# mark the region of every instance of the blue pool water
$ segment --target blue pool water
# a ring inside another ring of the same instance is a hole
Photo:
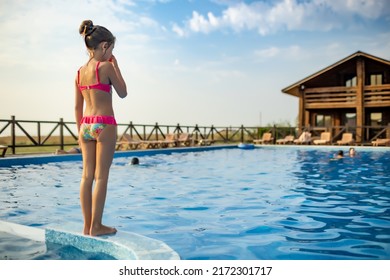
[[[323,259],[390,259],[390,149],[358,149],[357,157],[338,160],[330,160],[337,148],[320,148],[274,147],[270,146],[251,150],[232,149],[140,156],[141,166],[129,165],[131,157],[115,158],[111,171],[104,217],[106,224],[116,226],[119,230],[134,232],[163,241],[180,254],[181,259]],[[82,227],[78,190],[81,171],[81,161],[62,162],[0,168],[0,219],[31,226],[57,227],[66,222],[78,223]]]

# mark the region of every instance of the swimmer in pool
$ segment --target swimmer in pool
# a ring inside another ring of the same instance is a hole
[[[336,156],[336,158],[343,158],[344,156],[344,154],[342,150],[339,150]]]
[[[139,163],[139,159],[137,157],[133,157],[135,158],[132,158],[131,163],[131,165],[138,165]]]
[[[352,147],[350,147],[349,152],[349,156],[351,157],[355,157],[356,155],[356,150]]]

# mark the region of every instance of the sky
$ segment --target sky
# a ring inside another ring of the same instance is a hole
[[[175,125],[226,126],[253,126],[285,123],[296,125],[298,110],[298,98],[282,93],[282,89],[358,51],[390,60],[390,4],[388,0],[256,0],[41,0],[0,0],[0,119],[9,119],[12,114],[22,120],[58,121],[61,117],[66,121],[74,121],[74,81],[77,69],[87,61],[88,55],[82,38],[77,31],[83,20],[88,19],[109,29],[117,38],[114,53],[127,84],[128,95],[124,100],[113,94],[115,116],[119,123]]]

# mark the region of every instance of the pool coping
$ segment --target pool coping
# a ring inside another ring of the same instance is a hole
[[[0,167],[7,167],[24,165],[35,164],[43,164],[56,162],[71,161],[82,161],[82,154],[63,154],[59,155],[51,154],[44,154],[38,155],[34,155],[17,156],[0,158]],[[113,158],[144,156],[150,155],[179,153],[207,151],[220,149],[237,148],[236,144],[231,144],[229,145],[201,146],[191,147],[182,147],[170,148],[158,149],[136,150],[120,151],[116,151]]]
[[[51,154],[46,154],[36,155],[32,155],[16,156],[0,158],[0,167],[7,167],[34,164],[41,164],[66,161],[81,161],[82,157],[81,154],[63,154],[59,155]],[[208,151],[222,149],[234,149],[238,148],[239,144],[228,144],[224,145],[199,146],[183,147],[179,147],[159,149],[136,150],[120,151],[116,151],[113,158],[130,157],[140,157],[150,155],[179,153]],[[390,147],[382,146],[378,147],[368,146],[355,146],[351,145],[347,146],[331,145],[287,145],[265,144],[255,144],[255,148],[290,148],[328,150],[346,150],[352,147],[359,151],[390,151]]]
[[[4,232],[13,235],[43,243],[49,242],[59,244],[65,246],[70,245],[82,251],[107,254],[118,260],[180,260],[180,255],[162,241],[144,236],[135,233],[120,231],[113,235],[108,235],[96,237],[87,236],[74,232],[60,229],[48,228],[42,228],[27,226],[0,220],[0,232]]]
[[[0,168],[4,167],[21,166],[33,164],[42,164],[59,162],[70,161],[82,161],[82,154],[66,154],[62,155],[48,154],[42,154],[40,155],[36,155],[20,156],[0,158]],[[157,149],[138,150],[120,151],[116,151],[113,158],[132,157],[138,157],[162,154],[167,154],[191,152],[195,152],[208,151],[222,149],[236,149],[240,146],[236,144],[229,144],[225,145],[203,146],[189,147],[185,147]],[[351,147],[354,147],[356,151],[390,151],[390,147],[354,146],[317,145],[291,145],[257,144],[253,148],[270,148],[287,149],[294,148],[303,150],[307,149],[328,150],[332,151],[339,150],[347,150]]]

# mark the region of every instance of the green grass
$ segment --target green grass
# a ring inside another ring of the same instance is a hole
[[[21,145],[32,145],[29,147],[15,147],[15,155],[39,154],[47,154],[54,153],[58,149],[60,149],[60,136],[52,136],[44,143],[47,145],[56,145],[54,146],[36,146],[25,136],[17,136],[15,139],[16,146]],[[77,141],[73,137],[69,136],[64,136],[64,144],[72,144],[68,146],[64,146],[66,151],[72,147],[78,147]],[[12,139],[9,135],[4,137],[0,137],[0,145],[11,145]],[[6,154],[8,156],[12,155],[12,148],[8,147]],[[38,141],[37,137],[34,137],[35,141],[39,142]],[[44,140],[44,137],[40,138]]]

